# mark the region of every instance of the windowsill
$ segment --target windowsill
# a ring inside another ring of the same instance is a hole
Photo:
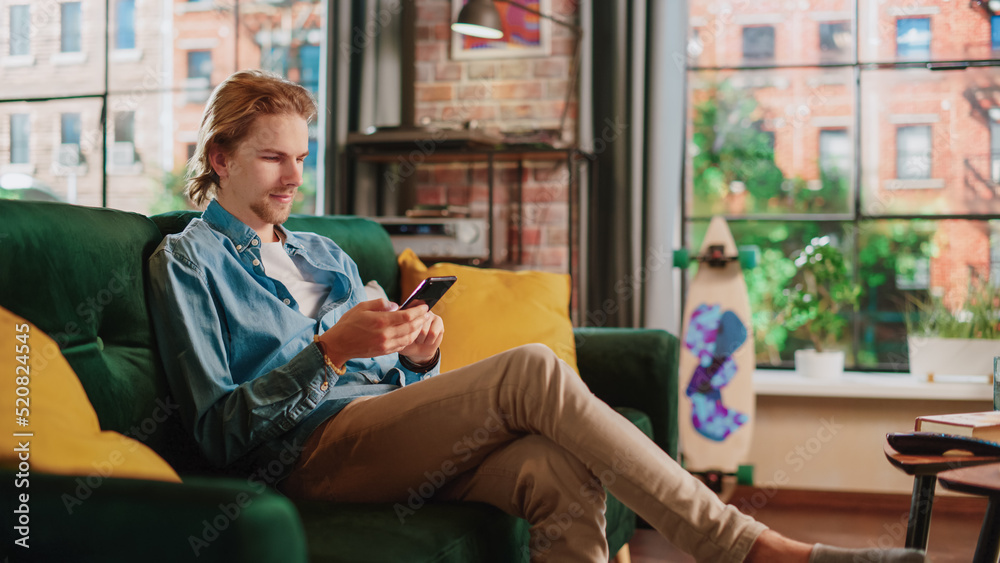
[[[35,164],[27,163],[23,163],[21,164],[7,164],[0,167],[0,174],[13,173],[19,174],[34,175],[36,172],[36,168]]]
[[[88,171],[88,167],[85,163],[77,166],[64,166],[57,163],[52,163],[51,172],[54,176],[82,176],[86,175]]]
[[[141,49],[123,49],[121,50],[115,50],[110,53],[110,61],[113,62],[127,63],[132,62],[138,62],[142,59],[143,53]]]
[[[35,63],[35,59],[34,55],[21,55],[17,56],[11,56],[3,58],[0,62],[0,66],[9,68],[33,66]]]
[[[87,58],[85,52],[70,52],[66,53],[59,53],[53,54],[50,58],[50,62],[54,65],[58,66],[69,65],[77,65],[84,64]]]
[[[109,176],[132,176],[141,175],[143,171],[143,166],[141,162],[137,162],[128,166],[116,165],[118,166],[109,165],[107,172]]]
[[[942,189],[946,186],[944,179],[936,178],[930,179],[889,179],[884,182],[884,189],[891,190],[916,189]]]
[[[920,400],[982,400],[991,402],[993,398],[993,389],[991,385],[980,382],[939,382],[931,383],[919,381],[906,374],[896,374],[853,372],[846,373],[839,379],[825,380],[802,377],[794,371],[759,369],[754,372],[754,387],[757,395],[774,396],[853,398]]]
[[[215,2],[210,0],[201,0],[203,1],[185,2],[179,3],[175,5],[175,13],[179,15],[192,12],[203,12],[212,10],[216,8]]]
[[[918,3],[914,3],[910,5],[898,7],[892,7],[888,9],[889,15],[893,17],[908,17],[921,16],[936,15],[940,13],[940,8],[936,6],[925,7],[915,5]]]

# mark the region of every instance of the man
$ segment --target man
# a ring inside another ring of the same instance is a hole
[[[243,71],[222,82],[207,102],[187,189],[194,202],[209,205],[181,234],[167,237],[150,259],[154,317],[170,383],[187,425],[207,458],[218,466],[248,465],[263,468],[280,479],[279,489],[292,497],[351,502],[405,502],[409,491],[434,486],[436,499],[487,502],[531,522],[530,552],[533,561],[608,561],[609,555],[604,532],[604,486],[668,538],[701,561],[852,561],[859,554],[790,541],[722,502],[632,425],[591,394],[572,370],[543,345],[524,346],[449,373],[437,375],[444,323],[424,305],[403,310],[383,299],[363,301],[363,283],[352,260],[334,242],[314,234],[290,232],[280,226],[289,216],[307,152],[307,124],[317,110],[305,89],[262,71]],[[923,561],[919,552],[880,552],[878,561]]]

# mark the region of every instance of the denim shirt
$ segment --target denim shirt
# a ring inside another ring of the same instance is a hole
[[[284,231],[284,249],[306,278],[331,288],[315,319],[299,313],[298,304],[282,283],[266,276],[260,258],[260,240],[257,233],[212,200],[200,219],[195,219],[179,234],[166,236],[149,260],[151,313],[169,383],[187,429],[192,433],[205,457],[216,467],[264,468],[275,482],[288,474],[310,433],[357,397],[382,394],[437,374],[439,365],[426,373],[416,373],[403,367],[396,353],[373,358],[358,358],[347,361],[345,375],[338,377],[326,364],[313,338],[333,326],[345,312],[364,300],[364,288],[355,263],[337,244],[319,234]]]

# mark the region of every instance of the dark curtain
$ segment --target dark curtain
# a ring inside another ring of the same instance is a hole
[[[331,95],[327,136],[328,187],[326,213],[371,215],[370,202],[373,196],[374,169],[366,165],[350,166],[344,154],[347,134],[364,130],[371,126],[412,124],[413,116],[413,35],[415,28],[416,0],[345,0],[329,2],[329,91]]]
[[[645,125],[639,118],[645,113],[632,102],[635,88],[644,88],[646,69],[637,65],[633,36],[648,37],[644,22],[636,23],[633,16],[637,7],[645,9],[645,0],[596,0],[592,3],[593,25],[593,92],[592,115],[594,147],[599,173],[597,183],[591,186],[588,205],[588,279],[584,322],[590,326],[638,326],[641,320],[635,312],[642,293],[631,287],[636,264],[633,257],[641,241],[633,241],[633,221],[643,221],[642,216],[632,216],[636,197],[632,187],[637,175],[641,178],[645,167],[634,167],[632,160],[633,151],[642,151]]]

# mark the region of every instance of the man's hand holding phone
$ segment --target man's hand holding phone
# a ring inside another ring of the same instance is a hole
[[[346,312],[336,324],[320,336],[324,351],[335,365],[342,366],[351,358],[374,357],[397,352],[416,364],[426,364],[434,358],[443,338],[444,326],[441,318],[428,310],[454,282],[454,277],[440,281],[425,280],[404,303],[402,308],[384,298],[363,302]]]
[[[414,363],[420,365],[426,364],[434,359],[443,339],[444,329],[443,320],[433,312],[428,311],[423,315],[424,322],[416,337],[410,345],[399,351],[400,355],[404,356]],[[405,309],[404,312],[413,309]],[[426,307],[421,304],[420,308]]]

